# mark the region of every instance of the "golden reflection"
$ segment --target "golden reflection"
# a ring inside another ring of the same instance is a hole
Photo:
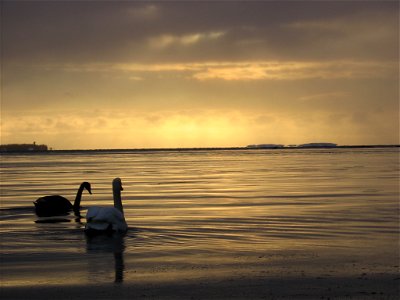
[[[125,269],[124,258],[125,245],[124,240],[124,234],[115,233],[110,235],[101,234],[92,236],[86,235],[86,239],[87,247],[86,245],[87,254],[100,254],[101,256],[94,259],[88,258],[89,268],[89,281],[95,281],[102,280],[103,274],[107,274],[110,272],[109,268],[109,264],[104,264],[104,259],[108,259],[108,254],[105,258],[104,254],[112,253],[114,258],[114,283],[122,283],[124,279],[124,273]]]

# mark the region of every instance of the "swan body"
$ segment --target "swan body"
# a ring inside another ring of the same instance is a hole
[[[127,231],[127,226],[123,214],[117,209],[113,207],[90,207],[88,211],[86,216],[87,220],[87,225],[86,229],[92,229],[100,231]]]
[[[118,232],[125,232],[128,228],[124,216],[121,197],[122,183],[120,178],[115,178],[113,181],[113,187],[114,207],[89,207],[86,216],[87,221],[85,229],[86,233]]]
[[[83,190],[86,189],[91,195],[91,186],[89,182],[82,182],[79,188],[73,205],[69,200],[62,196],[58,195],[53,195],[41,197],[37,199],[34,203],[35,209],[36,214],[41,217],[53,216],[62,215],[68,214],[73,209],[75,213],[79,213],[81,199]]]

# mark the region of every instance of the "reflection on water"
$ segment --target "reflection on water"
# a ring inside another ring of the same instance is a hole
[[[124,242],[124,238],[125,234],[117,233],[113,234],[109,234],[85,235],[86,239],[87,245],[86,249],[88,254],[104,253],[109,254],[113,254],[114,260],[115,277],[114,282],[117,283],[123,283],[125,265],[124,267],[124,256],[123,258],[125,247]],[[89,266],[89,270],[94,270],[89,274],[92,276],[97,276],[105,272],[108,273],[108,270],[102,269],[108,264],[100,265],[96,264],[95,266]]]
[[[72,215],[61,216],[41,217],[37,217],[37,220],[35,220],[35,223],[43,223],[41,224],[48,223],[56,223],[71,222],[73,221],[77,223],[78,224],[83,226],[85,224],[82,222],[83,217],[81,216],[79,212],[74,214],[73,218]]]
[[[282,258],[276,253],[303,252],[309,263],[317,257],[314,251],[328,251],[317,255],[327,261],[328,252],[340,258],[349,257],[348,262],[357,261],[376,262],[376,266],[391,266],[398,259],[399,209],[398,205],[399,153],[398,148],[378,149],[277,150],[128,152],[78,152],[67,154],[3,155],[1,163],[1,188],[0,235],[2,258],[3,285],[74,284],[132,281],[160,278],[185,278],[210,274],[230,273],[230,268],[260,265],[258,257],[263,257],[271,263]],[[113,206],[111,182],[114,177],[121,177],[124,184],[122,198],[126,220],[130,229],[125,237],[105,236],[89,238],[84,235],[85,216],[88,206]],[[80,216],[69,215],[56,218],[38,218],[34,212],[33,201],[44,195],[59,194],[71,200],[76,195],[76,187],[83,181],[91,182],[93,195],[83,197]],[[343,259],[336,265],[343,265]]]

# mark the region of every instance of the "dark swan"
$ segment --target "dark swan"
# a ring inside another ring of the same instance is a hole
[[[86,216],[87,221],[85,231],[88,234],[93,234],[107,232],[126,232],[128,227],[125,220],[124,215],[121,197],[122,183],[120,178],[115,178],[112,183],[114,204],[114,207],[89,207]]]
[[[89,182],[82,182],[77,192],[75,200],[73,206],[68,199],[59,195],[53,195],[41,197],[34,202],[36,214],[40,217],[55,216],[60,215],[64,215],[73,210],[77,216],[79,214],[80,204],[83,190],[86,189],[91,195],[91,186]]]

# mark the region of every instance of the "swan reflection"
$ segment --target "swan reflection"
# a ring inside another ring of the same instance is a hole
[[[65,216],[51,216],[39,217],[33,222],[38,223],[68,223],[72,222],[73,219],[77,225],[77,228],[80,228],[85,225],[82,221],[82,216],[79,211],[75,211],[73,217],[70,212],[69,214],[68,212]]]
[[[126,235],[119,233],[112,233],[114,234],[85,235],[86,237],[87,246],[86,249],[88,254],[104,254],[106,253],[110,254],[112,253],[114,257],[115,283],[122,283],[124,278],[124,252],[125,248],[124,237]],[[100,274],[108,273],[110,266],[103,261],[104,256],[102,255],[99,264],[95,263],[90,267],[94,267],[93,273]],[[108,255],[104,259],[109,260]]]

